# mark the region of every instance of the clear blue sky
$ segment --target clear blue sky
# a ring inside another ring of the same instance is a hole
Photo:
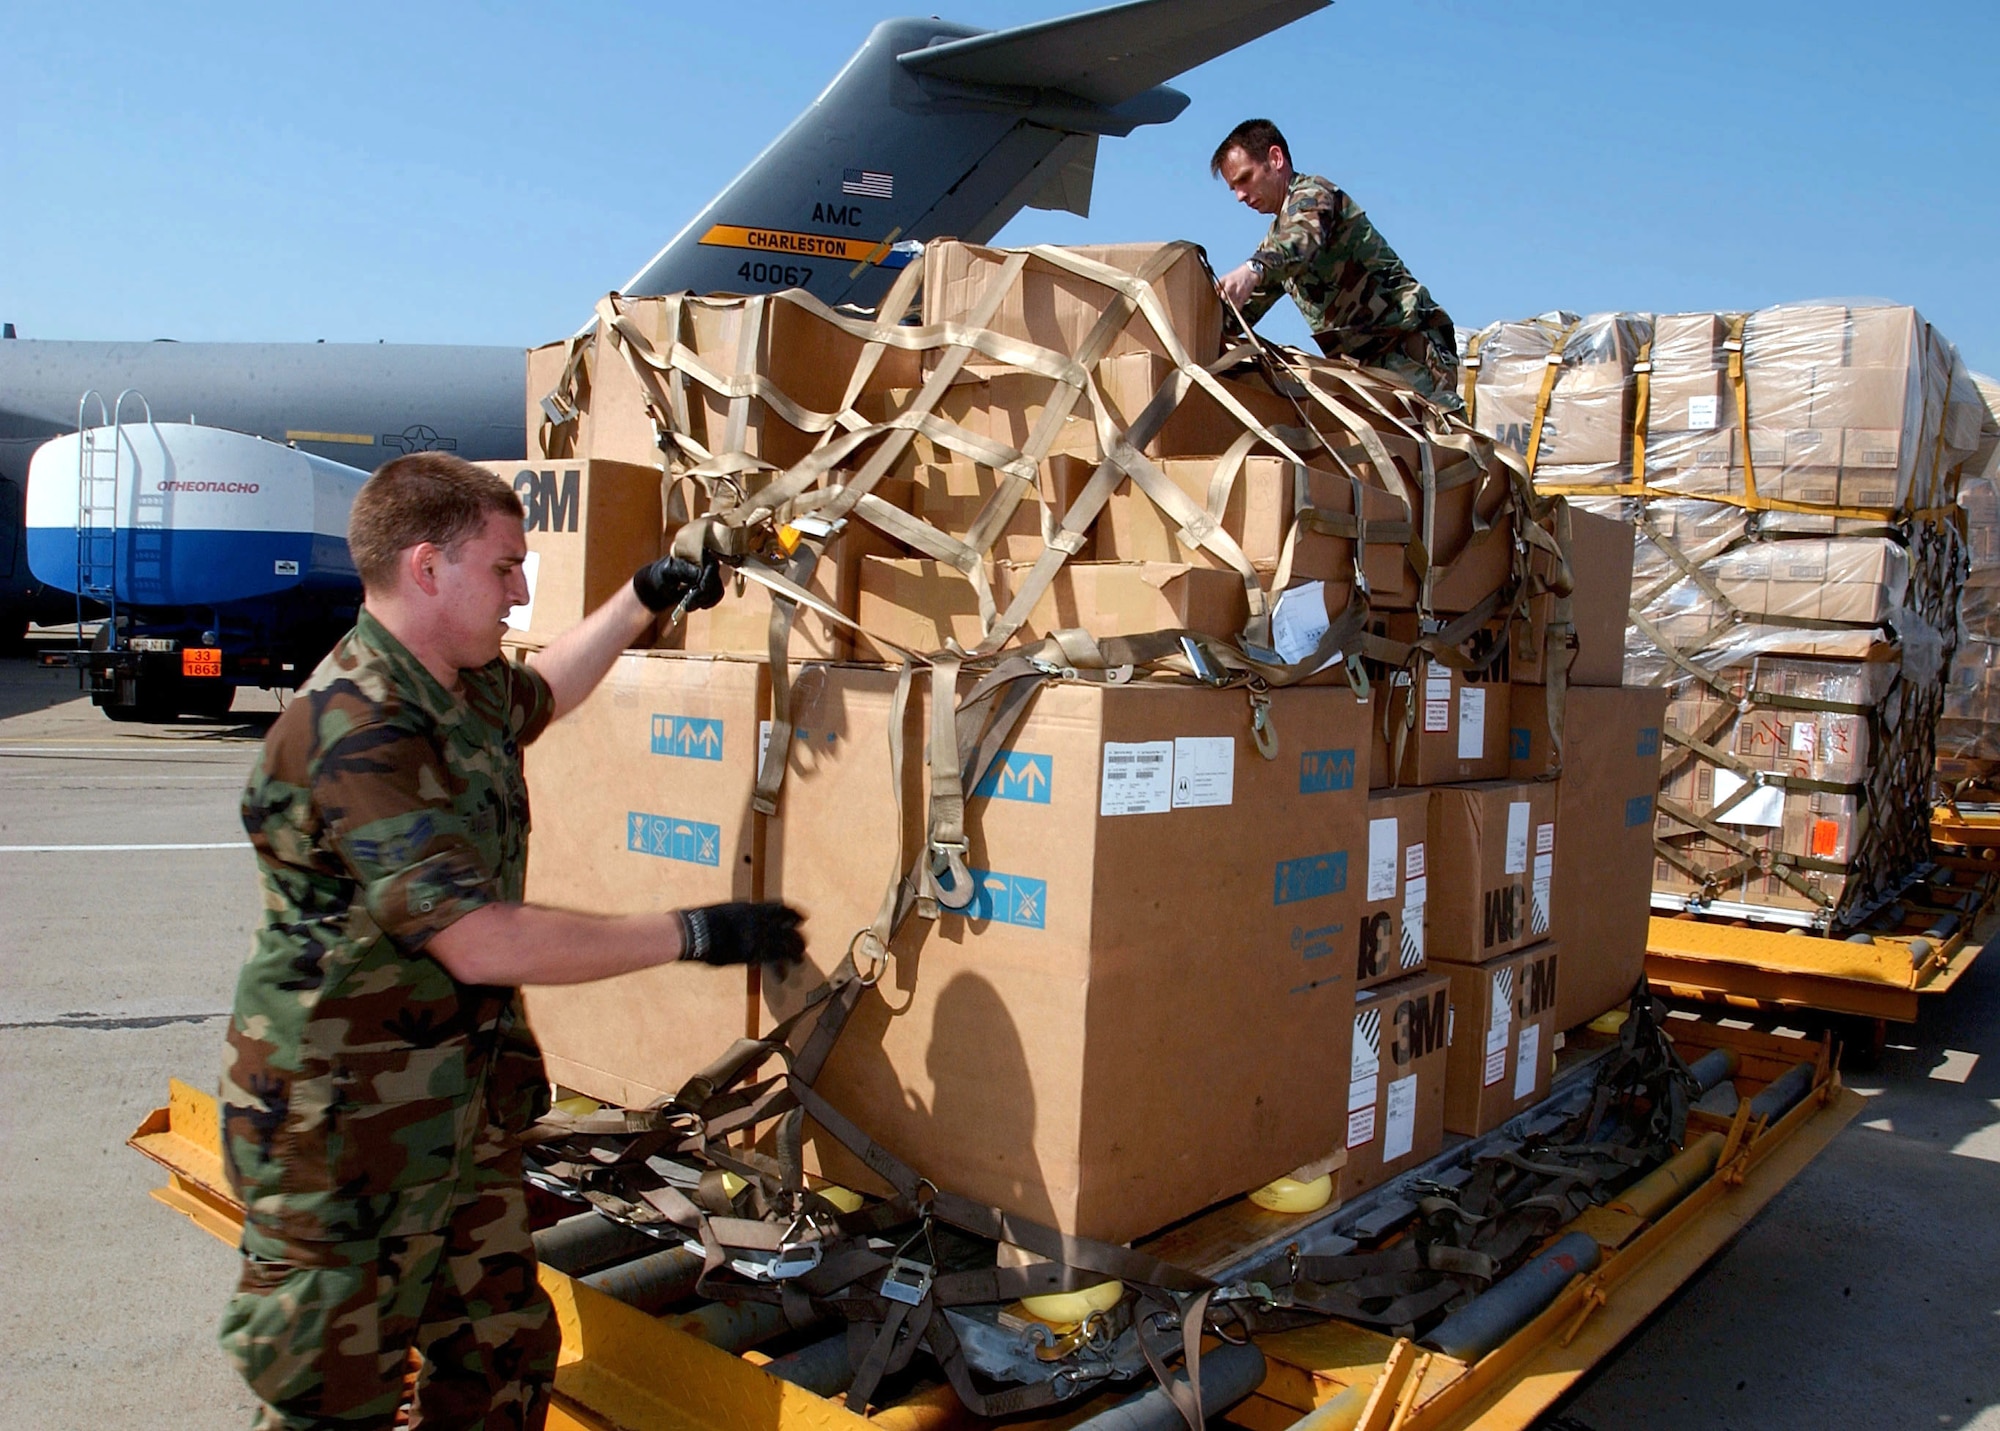
[[[1,9],[0,315],[31,337],[426,341],[533,344],[570,331],[602,291],[626,279],[815,95],[878,18],[919,9],[882,3],[268,5],[15,2]],[[1009,242],[1194,238],[1227,268],[1263,229],[1205,173],[1208,151],[1234,121],[1261,112],[1286,129],[1301,164],[1345,185],[1462,325],[1547,310],[1745,308],[1803,298],[1879,296],[1916,304],[1984,371],[2000,371],[2000,196],[1988,174],[2000,144],[2000,4],[1677,0],[1670,4],[1437,0],[1343,1],[1178,81],[1194,102],[1176,123],[1103,144],[1091,219],[1026,213],[1002,235]],[[995,28],[1086,7],[1075,0],[947,0],[945,17]],[[1303,335],[1285,304],[1274,335]]]

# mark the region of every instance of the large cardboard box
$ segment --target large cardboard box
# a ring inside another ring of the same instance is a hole
[[[973,649],[984,636],[975,590],[963,573],[944,563],[923,559],[901,559],[870,556],[862,561],[858,578],[857,620],[866,633],[854,636],[854,659],[897,664],[902,658],[896,647],[923,653],[945,649],[947,641],[954,640],[965,650]],[[996,604],[1004,608],[1004,588],[995,587]]]
[[[1338,1175],[1340,1197],[1346,1201],[1442,1151],[1449,1034],[1451,1023],[1451,974],[1431,969],[1358,994],[1352,1032],[1345,1161]]]
[[[1494,325],[1484,331],[1476,387],[1476,423],[1483,432],[1525,454],[1535,434],[1537,409],[1551,361],[1557,364],[1537,443],[1537,476],[1548,477],[1552,468],[1583,470],[1562,475],[1585,478],[1590,469],[1616,468],[1630,447],[1633,366],[1638,346],[1649,335],[1647,325],[1633,315],[1605,314],[1560,324],[1544,319]],[[1553,350],[1559,340],[1565,344],[1559,357]]]
[[[1426,946],[1425,912],[1429,885],[1427,854],[1429,791],[1419,790],[1371,793],[1368,802],[1367,864],[1357,943],[1356,988],[1365,989],[1416,973],[1424,967]]]
[[[1364,709],[1337,687],[1271,691],[1282,756],[1265,761],[1251,740],[1251,709],[1238,693],[1143,681],[1122,688],[1056,683],[1039,691],[995,769],[968,802],[966,860],[978,885],[970,909],[903,927],[890,971],[859,1007],[816,1086],[827,1099],[918,1172],[943,1187],[1083,1235],[1123,1242],[1325,1156],[1342,1138],[1354,990],[1349,958],[1365,853],[1365,795],[1357,775]],[[910,760],[901,841],[886,740],[894,674],[849,667],[804,667],[793,688],[798,728],[780,811],[770,828],[768,893],[806,911],[810,967],[765,990],[772,1018],[784,1016],[873,919],[885,885],[920,838],[924,805]],[[815,1133],[812,1156],[836,1181],[873,1187],[873,1177]],[[922,750],[928,705],[921,689],[911,699],[904,748]]]
[[[1268,575],[1277,572],[1295,518],[1309,512],[1352,518],[1358,497],[1363,523],[1396,524],[1408,522],[1408,504],[1378,487],[1356,484],[1340,474],[1271,457],[1252,455],[1243,460],[1223,509],[1221,529],[1237,542],[1253,569]],[[1204,549],[1181,544],[1177,523],[1129,480],[1112,494],[1095,526],[1097,560],[1178,562],[1227,570],[1227,564]],[[1354,539],[1325,532],[1309,516],[1298,528],[1289,578],[1292,586],[1314,581],[1324,583],[1329,616],[1345,611],[1354,589]],[[1373,598],[1394,602],[1415,590],[1401,541],[1382,540],[1379,530],[1365,546],[1362,569]],[[1156,463],[1163,475],[1205,510],[1220,457],[1164,458]],[[1090,474],[1086,469],[1069,477],[1066,486],[1079,492]],[[1082,469],[1074,459],[1059,459]]]
[[[1437,961],[1432,970],[1451,979],[1451,1009],[1443,1123],[1447,1131],[1473,1137],[1493,1129],[1545,1097],[1550,1083],[1561,955],[1558,945],[1551,940],[1478,965]]]
[[[1242,579],[1233,571],[1167,562],[1121,563],[1067,561],[1059,570],[1018,631],[1017,640],[1027,644],[1060,629],[1083,628],[1098,638],[1128,636],[1181,628],[1218,637],[1238,637],[1249,618],[1248,595]],[[1032,568],[1029,564],[999,563],[996,579],[1010,595],[1021,590]]]
[[[999,489],[1002,475],[995,469],[954,455],[949,462],[919,464],[915,469],[908,510],[945,534],[964,541]],[[1019,502],[986,551],[995,559],[1033,562],[1045,548],[1043,518],[1045,510],[1051,525],[1059,524],[1094,471],[1095,463],[1061,454],[1040,464],[1036,488],[1024,491]],[[1093,532],[1086,532],[1077,556],[1087,559],[1099,557]]]
[[[1427,916],[1428,958],[1467,963],[1484,962],[1549,937],[1553,926],[1553,881],[1557,834],[1557,782],[1491,782],[1437,788],[1431,792],[1428,851],[1430,874]]]
[[[1487,669],[1471,676],[1422,655],[1411,668],[1378,674],[1375,683],[1370,758],[1370,788],[1410,785],[1427,786],[1503,777],[1509,764],[1510,691],[1505,653],[1501,652]],[[1389,639],[1406,643],[1417,639],[1419,618],[1398,612],[1374,623]],[[1402,743],[1401,761],[1396,760],[1395,737],[1400,732]],[[1490,640],[1505,639],[1496,627]]]
[[[661,555],[663,534],[661,474],[658,469],[605,461],[492,461],[476,464],[508,481],[522,500],[529,557],[522,568],[529,588],[529,602],[510,613],[509,626],[521,633],[542,642],[574,626],[631,579],[638,568]]]
[[[1631,524],[1570,507],[1572,580],[1571,619],[1575,642],[1573,659],[1557,653],[1557,661],[1568,659],[1567,680],[1570,685],[1616,686],[1622,683],[1628,616],[1633,586],[1635,528]],[[1510,678],[1515,684],[1542,685],[1549,676],[1548,625],[1555,607],[1555,596],[1545,593],[1530,599],[1523,617],[1511,627]],[[1530,556],[1531,571],[1546,571],[1552,563],[1538,550]]]
[[[770,623],[774,598],[768,586],[726,573],[726,595],[719,605],[687,614],[681,629],[681,645],[689,651],[768,656]],[[901,556],[903,548],[860,517],[850,515],[841,529],[827,539],[803,586],[850,619],[856,616],[862,564],[870,558]],[[787,649],[791,660],[847,659],[852,654],[854,637],[851,629],[803,605],[795,613]],[[882,478],[872,489],[877,496],[907,510],[913,499],[911,483],[902,478]]]
[[[866,347],[865,342],[806,309],[773,296],[677,296],[615,299],[624,322],[663,358],[678,344],[719,379],[762,379],[808,412],[839,411]],[[659,465],[659,440],[641,383],[627,358],[600,332],[588,361],[588,398],[579,425],[576,450],[580,455]],[[785,470],[817,446],[824,435],[794,427],[759,396],[727,397],[692,376],[685,384],[685,431],[709,453],[743,452]],[[917,384],[922,378],[916,352],[886,348],[857,394],[857,400]],[[530,406],[537,406],[545,392],[532,391],[539,381],[554,382],[560,364],[543,349],[530,356]]]
[[[1066,356],[1074,356],[1116,296],[1116,289],[1033,256],[984,325],[988,331],[1038,344]],[[1071,247],[1066,251],[1129,275],[1171,248],[1180,250],[1148,285],[1193,361],[1206,364],[1220,355],[1222,308],[1197,247],[1191,244],[1137,243]],[[967,322],[977,312],[1011,256],[1010,252],[947,240],[926,245],[924,255],[923,322],[930,324]],[[1149,318],[1136,311],[1098,357],[1129,353],[1168,353]]]
[[[526,893],[530,901],[602,914],[641,913],[759,897],[761,831],[750,809],[761,720],[768,711],[768,679],[760,663],[661,652],[621,654],[597,691],[527,748],[525,767],[534,811]],[[528,988],[525,1004],[554,1082],[605,1102],[638,1108],[671,1094],[755,1023],[750,984],[743,971],[673,964],[592,983]]]
[[[1563,978],[1556,1011],[1556,1028],[1572,1028],[1625,1001],[1642,975],[1649,928],[1656,793],[1659,789],[1665,689],[1572,687],[1568,694],[1562,778],[1557,787],[1557,825],[1561,832],[1554,863],[1552,935],[1565,949]],[[1516,740],[1527,752],[1526,764],[1538,769],[1546,762],[1546,734],[1517,727]]]

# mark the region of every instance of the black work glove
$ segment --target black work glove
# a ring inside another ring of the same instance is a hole
[[[686,603],[687,610],[700,610],[715,606],[723,599],[724,585],[719,563],[710,555],[699,565],[677,556],[665,556],[640,568],[631,581],[633,589],[643,604],[654,613],[665,612]]]
[[[803,960],[805,944],[799,928],[804,916],[780,902],[734,902],[680,910],[683,932],[683,958],[720,966],[756,963],[787,968]]]

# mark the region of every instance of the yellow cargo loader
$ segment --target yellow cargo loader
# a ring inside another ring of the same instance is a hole
[[[1547,1239],[1534,1266],[1564,1268],[1563,1248],[1585,1246],[1576,1276],[1558,1269],[1542,1294],[1481,1353],[1458,1358],[1334,1319],[1254,1338],[1264,1360],[1261,1381],[1210,1425],[1309,1431],[1474,1428],[1499,1431],[1528,1427],[1710,1260],[1856,1115],[1864,1100],[1840,1083],[1835,1045],[1679,1017],[1666,1023],[1686,1059],[1728,1050],[1741,1098],[1729,1119],[1698,1111],[1689,1114],[1685,1151],[1609,1204],[1591,1208]],[[713,1343],[728,1310],[708,1303],[709,1315],[650,1315],[545,1264],[539,1273],[562,1321],[562,1350],[549,1426],[581,1431],[683,1431],[761,1426],[787,1431],[845,1427],[917,1430],[980,1426],[946,1384],[923,1385],[864,1416],[762,1369],[769,1358],[753,1348],[734,1354]],[[1505,1129],[1458,1145],[1347,1206],[1291,1216],[1231,1202],[1140,1246],[1218,1282],[1402,1196],[1411,1184],[1469,1156]],[[216,1105],[210,1096],[175,1080],[168,1105],[149,1114],[129,1143],[166,1168],[169,1181],[152,1196],[233,1244],[242,1218],[222,1175]],[[1574,1047],[1565,1052],[1549,1098],[1508,1125],[1531,1125],[1587,1098],[1600,1051]],[[1085,1425],[1117,1404],[1130,1388],[1064,1406],[1058,1416],[1008,1425],[1056,1428]]]

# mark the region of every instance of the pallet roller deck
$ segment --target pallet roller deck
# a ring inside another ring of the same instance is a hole
[[[1832,1045],[1677,1018],[1669,1029],[1690,1059],[1717,1047],[1736,1051],[1739,1087],[1754,1091],[1811,1066],[1811,1091],[1774,1120],[1754,1117],[1748,1094],[1731,1120],[1692,1113],[1687,1140],[1714,1133],[1721,1145],[1714,1171],[1651,1217],[1593,1207],[1549,1240],[1588,1234],[1602,1254],[1593,1271],[1569,1278],[1545,1309],[1470,1364],[1336,1320],[1257,1338],[1267,1369],[1257,1389],[1212,1425],[1382,1431],[1511,1431],[1529,1426],[1723,1248],[1856,1114],[1863,1100],[1840,1084]],[[921,1390],[866,1417],[762,1370],[760,1353],[731,1354],[545,1265],[539,1274],[562,1323],[562,1350],[549,1426],[560,1431],[682,1431],[755,1425],[790,1431],[848,1427],[916,1431],[977,1426],[945,1385]],[[1547,1100],[1483,1139],[1460,1141],[1431,1162],[1342,1207],[1290,1218],[1231,1203],[1148,1244],[1147,1250],[1220,1278],[1289,1242],[1308,1250],[1340,1243],[1343,1229],[1394,1201],[1411,1178],[1435,1175],[1498,1138],[1564,1112],[1588,1095],[1595,1056],[1570,1056]],[[175,1080],[168,1105],[149,1114],[129,1143],[165,1167],[169,1182],[152,1195],[232,1244],[242,1217],[222,1178],[215,1104],[209,1096]],[[1108,1407],[1116,1391],[1050,1419],[1008,1424],[1065,1428]]]

